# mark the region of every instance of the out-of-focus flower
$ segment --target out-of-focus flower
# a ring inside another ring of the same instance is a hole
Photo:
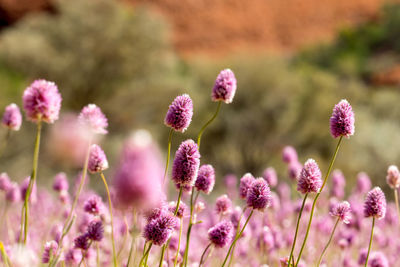
[[[176,97],[170,106],[166,114],[164,121],[165,125],[166,125],[172,128],[176,131],[183,132],[188,128],[191,122],[193,114],[193,104],[192,100],[189,95],[183,93],[183,95]]]
[[[108,122],[106,117],[103,113],[99,107],[94,104],[89,104],[83,108],[78,118],[81,124],[94,134],[107,134],[107,130],[106,129],[108,126]]]
[[[271,192],[267,182],[262,178],[256,178],[252,183],[247,192],[247,198],[246,196],[247,205],[252,208],[255,209],[262,211],[266,208],[270,206],[271,202]]]
[[[243,199],[245,199],[247,195],[247,191],[255,179],[253,175],[249,173],[246,173],[240,180],[239,191],[240,197]]]
[[[275,187],[277,185],[278,181],[277,174],[274,168],[273,167],[269,167],[265,169],[263,173],[263,177],[267,182],[270,187]]]
[[[232,202],[230,198],[225,194],[216,199],[215,207],[216,209],[217,214],[224,215],[230,213],[232,210]]]
[[[104,229],[102,221],[98,220],[97,220],[90,222],[87,228],[86,234],[87,236],[90,240],[98,242],[102,240],[104,235]]]
[[[84,234],[83,234],[74,239],[74,247],[79,249],[86,250],[88,249],[90,244],[89,243],[89,239],[86,233]]]
[[[290,178],[295,181],[298,179],[301,172],[302,168],[303,167],[301,163],[297,161],[292,161],[294,162],[289,163],[288,168],[288,174],[289,178]]]
[[[53,184],[53,189],[58,192],[64,191],[68,191],[69,187],[68,180],[66,174],[62,172],[60,172],[55,176]]]
[[[15,131],[19,130],[22,123],[22,116],[19,108],[16,104],[12,103],[5,108],[5,111],[3,115],[2,122],[3,125],[11,130]]]
[[[343,174],[340,170],[334,170],[332,173],[332,186],[330,191],[331,195],[332,196],[340,199],[344,197],[345,191],[344,193],[344,188],[346,184],[346,182],[345,178]]]
[[[197,145],[193,140],[189,139],[181,143],[177,151],[173,162],[172,173],[172,179],[176,185],[189,185],[193,186],[197,177],[199,167],[200,163],[200,154]]]
[[[160,246],[166,243],[171,236],[175,228],[179,225],[179,221],[172,213],[168,212],[161,212],[159,216],[155,218],[150,220],[145,226],[143,235],[147,241],[150,241],[154,244]]]
[[[202,165],[199,170],[197,178],[195,184],[196,189],[205,193],[205,194],[209,194],[212,190],[214,186],[215,182],[215,173],[214,169],[212,165],[206,164],[208,165]]]
[[[357,178],[356,191],[361,194],[368,192],[371,188],[371,181],[368,175],[364,172],[361,172],[357,174]]]
[[[351,210],[349,202],[345,201],[338,203],[335,205],[330,213],[330,215],[338,218],[342,221],[347,224],[350,222],[351,216]]]
[[[25,199],[26,194],[30,181],[30,177],[26,177],[21,183],[20,187],[21,193],[21,198],[24,199]],[[31,194],[30,193],[29,199],[30,203],[36,203],[37,199],[37,191],[36,182],[35,182],[32,187]]]
[[[187,210],[187,206],[181,201],[177,212],[176,217],[181,218],[183,218]],[[168,206],[168,210],[172,213],[175,213],[176,207],[177,202],[171,201]]]
[[[10,178],[9,177],[7,173],[4,172],[0,174],[0,190],[3,191],[7,191],[11,184]]]
[[[386,179],[387,180],[387,184],[393,189],[398,189],[400,186],[400,174],[399,170],[396,165],[392,165],[388,167]]]
[[[231,242],[233,237],[233,226],[232,222],[224,220],[218,223],[214,226],[209,229],[208,232],[208,237],[211,243],[215,246],[219,248],[221,248],[225,246]]]
[[[236,91],[237,86],[237,82],[234,73],[229,69],[225,69],[220,72],[216,79],[212,92],[212,101],[216,102],[218,101],[222,101],[228,104],[232,102]]]
[[[98,173],[108,169],[109,165],[105,154],[101,147],[95,144],[92,144],[90,148],[89,160],[88,165],[88,171],[92,173]]]
[[[13,182],[12,182],[8,188],[6,192],[6,200],[12,203],[13,203],[17,202],[21,200],[21,191],[17,183]]]
[[[332,115],[330,119],[330,127],[331,135],[335,138],[342,136],[349,137],[354,134],[354,128],[355,130],[354,123],[355,119],[354,118],[354,113],[351,106],[347,100],[342,100],[337,104],[335,106]]]
[[[365,200],[364,205],[364,216],[367,217],[374,217],[378,219],[381,219],[385,217],[386,209],[386,200],[385,196],[383,192],[379,187],[375,187],[370,191],[368,193]]]
[[[291,146],[285,146],[283,150],[282,151],[282,159],[284,162],[289,164],[293,162],[298,162],[298,157],[297,152],[295,148]]]
[[[49,263],[50,259],[56,255],[58,247],[58,244],[53,240],[49,242],[48,242],[44,245],[44,249],[42,257],[42,263]]]
[[[97,215],[99,215],[102,211],[104,207],[103,204],[102,200],[99,196],[95,195],[93,195],[85,201],[84,206],[84,211],[90,214]]]
[[[23,105],[27,118],[33,122],[37,122],[39,118],[44,121],[48,123],[54,123],[58,118],[62,100],[61,96],[55,83],[41,79],[33,82],[30,86],[25,89],[23,96]]]
[[[316,162],[312,159],[308,159],[304,165],[299,176],[298,181],[297,190],[302,193],[304,194],[309,193],[317,193],[321,187],[322,186],[321,173],[319,167]]]

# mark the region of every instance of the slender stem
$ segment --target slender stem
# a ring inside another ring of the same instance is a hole
[[[247,205],[242,212],[239,218],[237,228],[236,226],[236,231],[235,238],[239,235],[240,231],[240,227],[241,227],[240,223],[243,216],[247,208]],[[231,266],[231,265],[233,261],[235,248],[236,247],[236,243],[235,245],[233,245],[230,257],[230,260],[228,264],[228,267]]]
[[[372,224],[370,239],[369,244],[367,256],[365,262],[365,267],[367,267],[368,263],[369,256],[371,249],[373,237],[374,229],[375,221],[375,217],[373,217]]]
[[[171,143],[173,134],[173,128],[171,128],[169,132],[168,143],[167,158],[165,170],[164,174],[163,183],[164,185],[165,181],[167,175],[170,158],[171,147]]]
[[[148,247],[146,251],[145,249],[143,252],[143,255],[140,261],[139,266],[139,267],[142,266],[143,262],[145,267],[147,266],[147,255],[148,255],[153,244],[154,243],[150,242]]]
[[[129,254],[126,266],[129,267],[131,259],[135,244],[135,228],[132,229],[132,235],[131,233],[132,237],[131,245],[130,247]],[[133,212],[133,227],[135,227],[136,219],[136,215],[137,217],[135,210]],[[145,245],[147,244],[146,242]],[[145,249],[144,247],[144,249],[143,252]]]
[[[339,217],[336,221],[336,222],[332,231],[329,239],[320,256],[318,262],[317,267],[320,266],[323,256],[324,255],[332,240],[336,229],[340,220],[339,221]]]
[[[183,226],[183,218],[181,218],[180,228],[179,231],[178,244],[176,253],[174,263],[174,267],[176,267],[179,254],[180,248],[181,239]],[[168,258],[168,255],[167,256]]]
[[[337,155],[343,138],[343,136],[341,136],[338,141],[335,151],[329,165],[328,170],[325,177],[322,185],[319,191],[316,195],[314,199],[313,203],[307,228],[306,234],[303,241],[296,264],[297,267],[299,263],[301,258],[302,253],[306,244],[310,229],[316,204],[317,201],[325,185],[330,174]]]
[[[202,254],[199,265],[199,267],[201,267],[202,263],[203,265],[203,260],[206,253],[210,247],[211,247],[212,243],[209,243],[206,247],[203,253]]]
[[[195,187],[192,188],[192,189],[190,201],[190,217],[189,222],[186,239],[186,245],[184,255],[184,261],[183,259],[184,265],[185,267],[187,266],[188,256],[189,247],[191,230],[193,226],[193,218],[195,202],[196,201],[199,194],[199,192],[198,190],[194,201],[193,197],[195,193]]]
[[[9,258],[5,250],[4,245],[0,240],[0,251],[2,256],[3,262],[4,262],[6,267],[9,267]]]
[[[99,244],[100,243],[96,242],[96,255],[97,253],[96,258],[97,267],[100,267],[100,251]]]
[[[113,257],[113,261],[114,267],[117,267],[118,264],[117,263],[116,253],[115,246],[114,233],[113,220],[112,205],[110,193],[108,185],[103,173],[102,171],[100,174],[106,189],[108,198],[110,214],[111,224],[111,237],[112,241]]]
[[[41,117],[39,117],[37,123],[37,131],[34,150],[33,161],[33,165],[32,172],[27,190],[25,194],[24,206],[23,208],[25,213],[24,218],[24,244],[26,245],[28,233],[29,219],[29,199],[34,185],[36,181],[38,164],[39,153],[42,123]],[[21,223],[21,228],[22,226],[22,221]]]
[[[202,127],[198,135],[197,144],[199,152],[200,150],[200,144],[202,135],[204,131],[213,121],[217,116],[219,112],[221,105],[222,101],[219,101],[217,107],[216,111],[209,121]]]
[[[229,249],[227,254],[221,267],[224,267],[228,259],[232,249],[235,245],[237,241],[241,236],[249,221],[253,214],[254,210],[253,208],[247,219],[244,225],[239,234],[238,236],[237,234]]]
[[[305,204],[308,194],[307,192],[304,197],[300,211],[298,217],[296,227],[294,238],[292,246],[291,251],[288,262],[289,262],[289,267],[290,265],[291,259],[295,258],[293,256],[293,255],[297,238],[300,222],[302,214]]]
[[[400,210],[398,196],[398,189],[396,188],[395,187],[394,192],[395,200],[397,211],[399,218],[399,224],[400,222]]]

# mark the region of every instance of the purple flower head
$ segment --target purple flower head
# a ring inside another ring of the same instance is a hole
[[[109,165],[105,154],[101,147],[95,144],[93,144],[90,149],[90,152],[88,166],[88,171],[92,173],[98,173],[108,169]]]
[[[21,200],[21,191],[17,183],[13,182],[12,182],[8,188],[6,192],[6,200],[12,203],[13,203],[17,202]]]
[[[266,208],[270,206],[271,202],[271,192],[267,182],[262,178],[258,178],[253,181],[253,182],[247,192],[247,196],[246,201],[248,206],[254,209],[256,209],[262,211]]]
[[[233,237],[233,226],[232,222],[224,220],[211,227],[208,231],[208,238],[212,244],[219,248],[221,248],[225,246],[231,242]]]
[[[54,241],[56,241],[58,244],[60,240],[63,232],[63,226],[60,224],[55,224],[51,229],[50,234]]]
[[[366,248],[364,248],[360,250],[358,259],[357,263],[360,265],[365,265],[366,257],[367,259],[368,249]]]
[[[371,256],[370,260],[368,263],[369,267],[389,267],[389,263],[385,255],[381,252],[375,252],[371,254]]]
[[[215,173],[214,169],[212,165],[206,164],[208,165],[202,165],[199,170],[197,178],[195,184],[196,189],[205,193],[205,194],[209,194],[213,189],[215,182]]]
[[[19,108],[16,104],[12,103],[5,108],[5,111],[3,115],[2,122],[3,125],[11,130],[18,131],[20,128],[22,121],[22,116]]]
[[[263,177],[267,182],[270,187],[275,187],[277,185],[278,181],[277,174],[274,168],[272,167],[268,167],[270,168],[266,168],[263,173]]]
[[[191,98],[187,94],[183,94],[182,96],[177,96],[169,107],[166,116],[164,120],[165,125],[169,126],[175,130],[183,133],[190,125],[193,114],[193,103]]]
[[[89,247],[89,238],[86,233],[84,234],[83,234],[74,239],[74,247],[83,250],[87,250]]]
[[[247,173],[240,179],[239,192],[240,196],[242,199],[246,199],[247,193],[248,190],[251,185],[255,179],[253,175],[249,173]]]
[[[344,190],[344,189],[346,182],[345,178],[343,174],[340,170],[334,170],[332,174],[332,186],[330,191],[331,195],[332,196],[338,198],[343,198],[345,193]]]
[[[365,200],[364,205],[364,216],[366,217],[370,217],[372,216],[378,219],[381,219],[385,217],[386,209],[386,200],[385,196],[383,192],[379,187],[375,187],[370,191],[368,193]]]
[[[368,175],[364,172],[361,172],[357,174],[357,182],[356,189],[358,193],[363,193],[361,194],[368,192],[371,188],[371,181]]]
[[[351,106],[347,100],[342,100],[337,104],[335,106],[332,115],[330,119],[330,127],[331,135],[335,138],[342,136],[349,137],[354,134],[354,128],[355,130],[354,123],[355,119],[354,118],[354,114]]]
[[[88,198],[84,204],[84,211],[90,214],[95,215],[99,215],[101,212],[103,208],[103,205],[102,200],[99,196],[95,195],[94,195],[89,198]]]
[[[99,107],[94,104],[89,104],[83,108],[78,118],[79,122],[84,126],[87,127],[90,132],[96,134],[107,134],[107,132],[106,128],[108,127],[108,123],[107,119]]]
[[[42,257],[42,263],[49,263],[50,259],[51,259],[56,255],[58,247],[58,244],[53,240],[49,242],[45,242],[44,249]]]
[[[321,173],[317,163],[312,159],[308,159],[304,165],[299,176],[298,181],[297,190],[302,193],[304,194],[309,193],[317,193],[321,187],[322,186]]]
[[[11,184],[11,182],[9,177],[7,173],[3,172],[4,173],[0,173],[0,190],[3,191],[7,191]]]
[[[177,217],[173,216],[173,214],[169,212],[161,212],[160,216],[157,217],[151,220],[145,225],[143,234],[146,241],[150,241],[154,244],[160,246],[166,243],[171,236],[175,228],[179,225],[179,221]]]
[[[347,224],[350,222],[351,216],[351,208],[349,202],[345,201],[338,203],[333,207],[331,212],[330,213],[331,216],[337,217],[346,224]]]
[[[62,172],[60,172],[55,176],[53,184],[53,189],[58,192],[64,191],[68,191],[69,187],[68,180],[66,174]]]
[[[27,118],[33,122],[37,122],[40,117],[44,121],[48,123],[52,123],[58,119],[59,113],[61,106],[62,99],[57,87],[55,83],[41,79],[33,82],[30,86],[25,89],[23,96],[23,107],[25,111]]]
[[[216,102],[218,101],[222,101],[226,103],[227,104],[231,103],[235,94],[237,86],[237,82],[234,73],[229,69],[225,69],[220,72],[216,79],[212,92],[212,101]]]
[[[93,220],[95,221],[90,222],[87,228],[86,234],[89,239],[93,241],[97,241],[98,242],[102,240],[104,235],[104,229],[102,221],[98,220]]]
[[[393,189],[398,189],[400,186],[400,174],[399,169],[394,165],[390,165],[387,171],[386,181],[387,179],[387,184]]]
[[[30,177],[26,177],[21,183],[20,188],[21,194],[21,198],[24,199],[25,199],[26,193],[29,185],[30,179]],[[37,199],[37,192],[36,181],[33,185],[30,196],[29,197],[29,201],[32,203],[36,203]]]
[[[65,261],[67,264],[67,266],[75,266],[79,264],[82,258],[82,253],[78,250],[73,248],[68,250],[65,256]]]
[[[230,213],[232,210],[232,202],[230,198],[225,194],[216,199],[216,203],[215,206],[217,214],[225,215],[226,214]]]
[[[280,266],[283,267],[288,267],[289,265],[289,256],[284,257],[280,258]]]
[[[297,152],[295,148],[291,146],[285,146],[282,152],[282,159],[284,162],[289,164],[293,162],[298,162],[298,157]]]
[[[176,215],[176,217],[181,218],[183,218],[187,210],[187,206],[181,201],[179,206],[178,211]],[[176,208],[176,202],[173,201],[169,203],[168,208],[169,212],[173,213],[174,215]]]
[[[173,162],[172,173],[172,180],[178,185],[189,185],[193,186],[195,182],[197,176],[200,163],[200,154],[197,145],[193,140],[189,139],[181,143],[175,155],[175,158]]]
[[[289,163],[288,168],[288,172],[289,178],[290,178],[295,181],[296,180],[298,180],[300,174],[303,166],[302,165],[301,163],[297,161],[292,161],[294,162]]]

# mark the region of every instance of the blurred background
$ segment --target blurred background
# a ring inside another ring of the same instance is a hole
[[[49,181],[60,170],[74,175],[81,167],[66,156],[65,148],[56,137],[74,135],[69,131],[68,118],[89,103],[95,103],[102,108],[109,120],[109,134],[101,141],[112,167],[116,162],[123,142],[134,129],[148,129],[165,153],[169,128],[162,123],[169,104],[179,94],[188,93],[194,101],[194,117],[187,133],[175,135],[172,150],[172,156],[181,141],[188,138],[195,138],[200,128],[214,112],[217,105],[210,100],[212,86],[219,71],[224,68],[231,68],[235,73],[239,84],[233,104],[224,105],[216,121],[207,129],[202,142],[202,162],[214,164],[217,172],[217,181],[230,172],[240,177],[247,171],[259,177],[267,166],[275,167],[281,179],[287,179],[287,170],[281,159],[282,148],[286,145],[293,145],[298,151],[301,162],[311,157],[317,159],[324,173],[336,144],[329,134],[329,119],[334,104],[344,97],[352,104],[356,115],[356,135],[344,142],[335,166],[343,171],[347,179],[347,190],[352,190],[357,172],[366,171],[377,185],[385,186],[386,168],[391,164],[400,164],[400,1],[366,0],[254,0],[250,1],[230,0],[120,0],[76,0],[60,1],[38,0],[0,0],[0,107],[2,111],[7,104],[14,102],[21,106],[22,91],[35,79],[43,78],[57,82],[63,98],[62,117],[53,125],[45,125],[40,158],[39,181]],[[21,131],[14,133],[0,161],[0,172],[7,171],[12,179],[19,180],[30,174],[35,130],[35,124],[24,122]],[[0,130],[1,139],[6,131]],[[109,178],[113,173],[112,168],[108,172]]]

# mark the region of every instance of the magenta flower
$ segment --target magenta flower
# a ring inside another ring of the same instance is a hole
[[[189,185],[193,186],[197,177],[199,167],[200,163],[200,154],[197,145],[193,140],[189,139],[181,143],[175,155],[175,158],[173,162],[172,173],[172,180],[178,185]]]
[[[191,122],[193,114],[193,103],[191,98],[187,94],[183,94],[182,96],[177,96],[169,107],[166,116],[164,120],[164,124],[172,128],[176,131],[183,132],[188,128]]]
[[[298,179],[297,190],[302,193],[304,194],[309,193],[317,193],[321,187],[322,186],[321,173],[319,167],[316,162],[312,159],[308,159],[304,165],[302,169]]]
[[[295,148],[291,146],[285,146],[282,152],[282,159],[284,162],[289,164],[293,162],[298,162],[298,157],[297,152]]]
[[[98,173],[108,169],[109,165],[105,154],[101,147],[95,144],[92,144],[90,148],[90,152],[88,166],[88,171],[92,173]]]
[[[60,172],[55,176],[53,184],[53,189],[58,192],[64,191],[68,191],[69,187],[68,180],[66,174],[62,172]]]
[[[67,264],[67,266],[74,266],[78,265],[82,258],[82,253],[78,250],[73,248],[68,250],[65,256],[65,261]]]
[[[3,125],[11,130],[18,131],[20,128],[22,121],[22,116],[19,108],[16,104],[12,103],[5,108],[5,111],[3,115],[2,122]]]
[[[387,184],[393,189],[398,189],[400,186],[400,173],[397,167],[398,166],[392,165],[388,167],[386,179],[387,180]]]
[[[215,203],[217,215],[218,214],[223,215],[230,213],[232,210],[232,202],[230,198],[225,194],[216,199],[216,205]]]
[[[145,225],[143,234],[145,239],[152,242],[154,244],[160,246],[164,245],[171,236],[175,228],[179,227],[179,221],[177,217],[173,216],[173,214],[169,212],[161,212],[159,216],[151,220]]]
[[[255,179],[252,174],[248,173],[246,173],[240,180],[239,191],[240,197],[243,199],[245,199],[247,195],[247,191]]]
[[[182,218],[185,216],[187,209],[187,208],[186,204],[181,201],[179,206],[178,211],[175,217]],[[168,211],[172,213],[175,213],[175,211],[177,203],[174,201],[173,201],[168,204]]]
[[[333,207],[331,212],[330,213],[331,216],[339,218],[339,220],[343,221],[346,224],[350,223],[351,215],[351,210],[349,202],[345,201],[338,203]]]
[[[58,244],[53,240],[49,242],[45,242],[44,249],[42,257],[42,263],[49,263],[50,259],[56,255],[58,247]]]
[[[29,87],[25,89],[23,96],[23,107],[25,111],[27,118],[33,122],[37,122],[39,118],[44,121],[48,123],[52,123],[58,119],[59,113],[61,106],[62,99],[57,87],[55,83],[41,79],[33,82]]]
[[[89,239],[86,233],[84,234],[83,234],[74,239],[74,247],[79,249],[86,250],[89,248]]]
[[[233,236],[233,226],[232,222],[224,220],[211,227],[208,231],[208,238],[213,245],[219,248],[221,248],[225,246],[230,243],[231,243]]]
[[[289,178],[290,178],[295,181],[298,180],[300,174],[302,169],[302,165],[301,163],[297,161],[292,161],[294,162],[289,163],[288,168],[288,172]]]
[[[93,241],[99,242],[103,239],[104,233],[104,229],[102,221],[98,220],[96,220],[91,222],[90,222],[87,228],[86,234],[88,238],[89,239]]]
[[[262,211],[266,208],[270,206],[271,202],[271,192],[267,182],[262,178],[256,178],[252,183],[247,192],[246,202],[249,207]]]
[[[12,182],[7,189],[6,194],[6,200],[12,203],[13,203],[17,202],[21,200],[21,192],[19,187],[17,183],[13,182]]]
[[[368,192],[371,188],[371,181],[369,177],[366,173],[362,172],[361,172],[357,174],[357,178],[356,191],[359,193],[364,193]]]
[[[104,207],[103,204],[102,200],[99,196],[95,195],[93,195],[85,201],[84,206],[84,211],[88,213],[94,215],[100,215]]]
[[[197,178],[195,184],[196,189],[205,193],[205,194],[209,194],[213,189],[215,182],[215,171],[212,165],[206,164],[208,165],[202,165],[199,169]]]
[[[368,262],[369,266],[370,267],[388,267],[390,266],[388,261],[385,255],[381,252],[375,252],[373,253],[372,253],[370,261]]]
[[[97,134],[107,134],[107,132],[106,128],[108,127],[108,123],[107,119],[99,107],[98,107],[94,104],[90,104],[84,107],[79,115],[78,119],[82,125],[88,128],[92,133]]]
[[[351,106],[347,100],[342,100],[337,104],[335,106],[332,115],[330,119],[330,127],[331,135],[335,138],[342,136],[349,137],[354,134],[355,127],[354,126],[354,114]]]
[[[4,173],[0,173],[0,190],[5,191],[7,191],[11,184],[10,178],[9,177],[7,173],[3,172]]]
[[[364,205],[364,216],[367,217],[374,217],[378,219],[381,219],[385,217],[386,211],[386,200],[385,196],[383,192],[379,187],[375,187],[370,191],[368,193],[365,200]]]
[[[218,101],[222,101],[228,104],[232,102],[236,91],[237,86],[237,82],[234,73],[229,69],[225,69],[220,72],[216,79],[212,92],[212,101],[216,102]]]
[[[277,174],[274,168],[273,167],[269,167],[264,170],[263,175],[264,181],[265,179],[270,187],[275,187],[277,185],[278,181]]]
[[[330,191],[331,195],[332,196],[338,198],[343,198],[345,193],[344,190],[345,184],[346,186],[346,181],[344,176],[342,172],[339,170],[334,170],[332,174],[332,186]]]

